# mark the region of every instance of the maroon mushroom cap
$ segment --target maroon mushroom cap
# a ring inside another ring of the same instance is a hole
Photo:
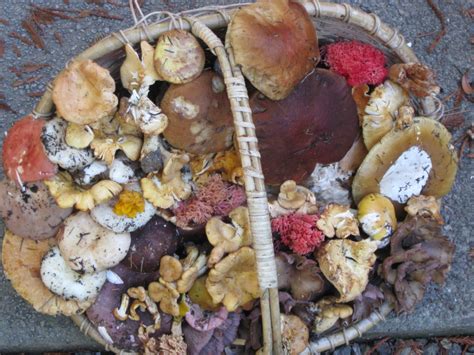
[[[139,272],[153,272],[159,270],[159,262],[162,256],[169,255],[173,255],[176,251],[182,239],[175,225],[159,216],[155,215],[143,228],[131,233],[132,239],[130,248],[128,253],[122,264],[134,271]]]
[[[328,70],[322,69],[316,69],[313,73],[303,80],[286,99],[279,101],[273,101],[265,97],[260,93],[256,93],[251,97],[251,102],[262,161],[263,170],[267,184],[278,185],[287,180],[293,180],[299,183],[309,176],[317,163],[326,164],[336,162],[343,158],[352,145],[359,131],[357,109],[351,93],[351,89],[344,78]]]

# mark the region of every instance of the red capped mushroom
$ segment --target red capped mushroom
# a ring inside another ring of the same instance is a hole
[[[227,38],[234,51],[236,63],[241,65],[243,73],[257,89],[273,100],[280,100],[286,98],[300,81],[310,72],[314,69],[320,58],[317,35],[311,19],[302,5],[293,0],[261,0],[256,3],[242,8],[237,11],[228,27]]]
[[[351,147],[359,131],[357,109],[351,94],[351,89],[342,76],[323,69],[317,69],[304,80],[286,99],[279,101],[269,100],[259,93],[253,95],[251,102],[262,161],[263,170],[267,183],[273,185],[280,184],[287,180],[293,180],[299,183],[309,176],[317,163],[326,164],[336,162],[343,158]]]
[[[49,161],[44,151],[41,139],[41,134],[45,121],[40,119],[36,120],[32,115],[27,115],[15,123],[6,134],[3,146],[3,154],[2,156],[5,174],[12,180],[16,181],[19,184],[47,179],[55,175],[57,170],[57,166]]]

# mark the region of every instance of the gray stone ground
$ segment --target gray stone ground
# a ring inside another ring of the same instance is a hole
[[[0,0],[0,17],[10,20],[11,26],[0,25],[0,37],[6,41],[5,57],[0,58],[0,92],[6,96],[6,101],[16,113],[1,112],[0,131],[6,131],[14,120],[31,111],[36,100],[28,97],[27,93],[43,90],[47,82],[57,74],[69,59],[83,50],[94,40],[110,32],[128,27],[132,24],[127,7],[104,6],[112,13],[123,16],[123,21],[110,20],[99,18],[89,18],[76,22],[59,20],[48,28],[52,31],[45,35],[48,50],[32,48],[8,37],[8,33],[14,29],[25,35],[19,24],[27,16],[29,0]],[[367,336],[375,337],[388,335],[406,337],[458,334],[474,334],[474,283],[472,261],[468,252],[474,245],[473,231],[474,227],[472,204],[474,200],[474,160],[463,159],[454,189],[445,200],[444,214],[446,219],[446,232],[455,243],[457,248],[452,271],[444,288],[430,288],[424,300],[413,314],[391,319],[371,331]],[[383,21],[400,29],[422,60],[430,65],[437,72],[444,96],[456,90],[462,72],[473,66],[473,53],[470,41],[474,31],[473,20],[462,14],[463,8],[473,8],[473,0],[436,0],[446,17],[448,32],[433,54],[429,55],[425,50],[434,35],[419,36],[439,29],[439,22],[424,0],[351,0],[352,4],[377,13]],[[0,351],[5,352],[45,351],[86,349],[90,350],[99,349],[98,345],[84,336],[79,331],[67,318],[41,316],[17,296],[0,270]],[[42,78],[31,84],[12,89],[11,83],[17,78],[7,68],[28,62],[47,63],[51,66],[41,71]],[[168,9],[172,11],[212,4],[226,4],[230,1],[219,1],[145,0],[144,11]],[[34,4],[61,7],[65,6],[61,0],[35,0]],[[89,8],[94,7],[81,0],[69,0],[71,8]],[[466,126],[473,121],[472,106],[465,101],[461,109],[468,111]],[[54,30],[60,32],[65,40],[62,46],[55,42],[53,35]],[[17,58],[10,47],[13,42],[21,49],[22,56]],[[117,3],[126,4],[126,0],[116,0]]]

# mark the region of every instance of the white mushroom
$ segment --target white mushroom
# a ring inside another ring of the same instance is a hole
[[[97,183],[99,181],[103,178],[108,168],[106,163],[102,161],[98,161],[96,160],[89,165],[74,174],[74,182],[81,186],[85,186]]]
[[[106,271],[87,274],[81,274],[72,270],[61,255],[59,248],[55,246],[45,255],[41,264],[40,272],[43,283],[52,292],[68,300],[73,300],[82,301],[93,300],[98,294],[106,280]]]
[[[94,153],[89,149],[77,149],[70,146],[66,143],[65,138],[67,126],[67,122],[59,118],[54,118],[46,123],[43,129],[41,138],[47,156],[50,161],[58,165],[65,170],[74,171],[81,169],[90,164],[94,161]]]
[[[86,212],[81,212],[69,217],[64,223],[64,229],[62,235],[58,235],[58,244],[62,254],[69,265],[71,269],[83,273],[91,273],[108,269],[116,265],[125,258],[130,247],[131,238],[129,233],[116,233],[104,228],[98,224]]]
[[[109,173],[109,179],[115,182],[122,184],[127,184],[134,180],[136,180],[135,171],[134,163],[123,156],[118,156],[120,157],[115,158],[110,166]]]
[[[91,210],[91,217],[102,226],[117,233],[132,232],[142,227],[155,215],[156,211],[155,207],[149,202],[142,197],[144,205],[143,210],[144,211],[138,212],[132,217],[125,215],[120,215],[115,212],[115,208],[118,198],[113,199],[97,206]],[[141,189],[138,183],[131,183],[126,186],[124,193],[131,191],[137,192],[141,194]]]

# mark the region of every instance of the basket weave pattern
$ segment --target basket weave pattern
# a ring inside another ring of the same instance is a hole
[[[218,57],[232,110],[237,141],[242,163],[252,232],[254,241],[253,247],[256,252],[259,283],[262,291],[261,303],[264,343],[263,353],[280,353],[281,346],[280,319],[276,268],[267,198],[255,131],[245,81],[240,69],[235,63],[232,48],[226,47],[212,30],[226,27],[237,7],[243,4],[233,6],[211,7],[175,14],[157,14],[161,16],[158,21],[148,24],[146,16],[139,21],[134,17],[138,26],[107,37],[78,55],[75,59],[85,59],[98,60],[122,49],[124,43],[137,44],[145,37],[151,41],[172,27],[177,27],[191,31],[197,37],[203,40],[212,52]],[[310,15],[318,19],[328,19],[341,26],[354,26],[361,30],[404,62],[419,62],[414,53],[406,44],[403,36],[383,23],[377,15],[366,13],[347,4],[342,5],[314,0],[300,1]],[[391,312],[392,307],[386,302],[379,310],[374,312],[367,318],[339,332],[322,338],[310,344],[309,352],[315,353],[335,348],[358,337],[382,320]],[[73,321],[80,326],[82,331],[103,345],[107,350],[122,354],[134,354],[116,348],[108,343],[88,320],[84,315],[72,316]],[[33,115],[37,117],[47,117],[53,114],[52,85],[48,85],[48,89],[34,110]],[[431,116],[435,111],[435,105],[432,97],[421,102],[425,116]]]

